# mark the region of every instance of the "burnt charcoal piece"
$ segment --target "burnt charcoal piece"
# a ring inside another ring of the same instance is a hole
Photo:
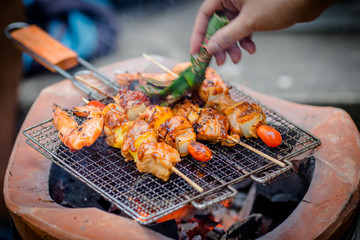
[[[232,225],[228,230],[221,238],[221,240],[227,240],[248,239],[255,239],[261,236],[262,219],[262,215],[260,214],[252,214],[247,218],[242,221],[237,222]]]
[[[180,223],[178,226],[179,229],[183,229],[186,233],[189,238],[190,238],[195,235],[195,234],[199,232],[199,223],[197,222],[192,222],[190,223]]]
[[[175,220],[173,219],[171,220],[170,220],[152,225],[147,227],[172,239],[182,239],[180,238],[179,238],[177,225]]]
[[[214,227],[213,231],[220,234],[221,237],[223,234],[225,234],[225,230],[223,228],[219,227]]]
[[[202,240],[202,239],[201,235],[197,235],[195,236],[190,240]]]
[[[205,239],[208,240],[216,240],[220,239],[222,235],[217,232],[213,231],[209,231],[205,236]]]
[[[187,236],[186,232],[182,227],[179,233],[179,239],[182,240],[189,240],[188,236]]]

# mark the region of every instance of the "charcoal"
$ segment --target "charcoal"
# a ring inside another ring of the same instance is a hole
[[[198,220],[199,220],[200,223],[205,225],[207,227],[214,227],[220,223],[213,220],[209,217],[211,215],[197,215],[197,214],[193,217]]]
[[[210,231],[205,235],[205,239],[208,240],[216,240],[220,239],[222,235],[214,231]]]
[[[242,221],[237,222],[230,227],[227,231],[221,238],[221,240],[228,240],[249,239],[253,239],[257,238],[261,236],[262,216],[261,214],[252,214],[247,218]]]
[[[202,239],[201,235],[196,235],[190,240],[202,240]]]
[[[195,235],[195,234],[199,232],[199,223],[197,222],[192,222],[190,223],[179,223],[178,226],[179,229],[183,229],[186,233],[189,238],[190,238]]]
[[[225,235],[225,230],[223,228],[219,227],[214,227],[213,231],[220,234],[222,236],[224,233]]]
[[[182,227],[179,232],[179,239],[182,240],[189,240],[188,236],[187,236],[186,232]]]

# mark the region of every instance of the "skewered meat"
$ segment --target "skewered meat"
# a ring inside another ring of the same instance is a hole
[[[149,123],[152,128],[157,129],[159,128],[161,124],[162,124],[169,118],[173,117],[173,114],[171,109],[167,107],[164,107],[156,105],[151,105],[146,108],[146,109],[138,118],[144,120]]]
[[[125,134],[123,143],[121,147],[121,153],[123,156],[127,161],[132,160],[137,161],[139,148],[143,143],[148,142],[155,142],[157,141],[157,137],[155,132],[146,121],[140,120],[135,120],[137,121],[133,121],[127,132]]]
[[[146,142],[140,146],[138,153],[138,159],[136,162],[137,169],[141,172],[148,172],[161,179],[164,181],[168,180],[171,173],[173,172],[172,169],[176,164],[177,162],[181,161],[180,155],[174,148],[170,146],[165,143],[159,142]]]
[[[124,139],[123,137],[124,123],[129,121],[127,117],[124,109],[118,105],[113,103],[109,103],[111,104],[106,105],[102,111],[102,112],[104,119],[104,132],[106,136],[106,141],[109,146],[116,147],[120,148],[122,144]]]
[[[229,120],[231,133],[238,134],[247,138],[253,137],[257,138],[260,132],[260,137],[269,147],[276,147],[280,145],[282,140],[280,134],[277,130],[270,126],[264,127],[267,124],[265,115],[260,106],[256,103],[240,102],[235,102],[231,97],[229,93],[228,88],[219,75],[215,74],[214,73],[213,78],[206,79],[198,90],[198,94],[202,101],[206,102],[206,106],[209,106],[224,114]]]
[[[146,107],[150,105],[151,103],[149,97],[144,93],[140,91],[134,91],[123,88],[120,88],[119,92],[120,93],[115,96],[115,103],[121,106],[126,112],[128,119],[132,121],[136,119],[139,115],[145,111]]]
[[[222,115],[217,113],[216,110],[209,108],[205,108],[201,110],[201,113],[199,117],[195,123],[193,124],[195,132],[197,133],[197,139],[200,140],[204,140],[216,143],[217,142],[221,142],[222,140],[227,138],[227,134],[229,127],[229,123],[225,116]]]
[[[252,137],[258,137],[256,133],[257,127],[261,125],[266,124],[266,117],[262,110],[260,106],[254,103],[251,104],[247,102],[237,102],[233,101],[229,95],[224,95],[211,101],[211,105],[220,112],[221,112],[229,119],[230,123],[230,128],[231,132],[236,133],[247,138]]]
[[[188,148],[187,150],[188,144],[192,141],[196,141],[196,135],[191,124],[185,117],[181,116],[176,116],[166,120],[165,123],[160,126],[158,130],[159,136],[159,141],[164,142],[177,149],[182,157],[188,155]]]
[[[215,110],[210,108],[201,108],[196,104],[189,100],[184,100],[183,102],[176,104],[173,108],[173,112],[175,116],[179,115],[187,118],[191,122],[195,132],[198,140],[203,140],[215,143],[219,142],[224,145],[229,146],[234,146],[236,143],[228,139],[229,121],[224,115],[220,114]],[[240,138],[235,134],[233,137],[236,139]]]
[[[190,149],[193,157],[198,160],[205,161],[211,159],[212,155],[210,150],[204,145],[200,143],[196,143],[196,135],[191,125],[186,118],[173,117],[173,114],[171,109],[167,107],[163,107],[154,105],[149,105],[145,111],[139,118],[144,120],[148,122],[152,128],[156,130],[159,135],[158,140],[166,143],[177,149],[182,157],[188,155]],[[193,142],[193,144],[189,143]]]

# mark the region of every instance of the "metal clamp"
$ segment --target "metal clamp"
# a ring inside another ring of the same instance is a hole
[[[195,208],[200,209],[204,209],[212,205],[228,199],[232,198],[237,194],[237,190],[230,186],[226,186],[228,187],[214,193],[208,195],[201,199],[201,202],[192,201],[191,203]]]
[[[285,167],[277,169],[278,170],[270,170],[262,172],[261,174],[265,176],[261,177],[259,177],[252,175],[250,175],[250,178],[254,181],[258,183],[264,184],[269,183],[273,181],[277,178],[284,174],[292,172],[293,167],[292,163],[286,160],[284,162],[288,163],[287,164]]]

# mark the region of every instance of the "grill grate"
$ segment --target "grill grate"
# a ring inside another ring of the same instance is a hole
[[[283,142],[278,148],[269,148],[259,139],[241,139],[247,144],[279,160],[285,160],[286,167],[273,170],[274,164],[262,157],[238,145],[230,148],[217,144],[213,145],[207,144],[213,153],[213,159],[205,163],[196,161],[190,157],[186,157],[175,166],[192,180],[204,189],[204,193],[199,193],[186,182],[176,174],[172,174],[166,183],[148,173],[139,173],[134,162],[125,162],[119,149],[108,147],[103,136],[101,137],[91,146],[72,153],[60,140],[51,119],[24,130],[27,143],[42,154],[86,184],[138,222],[144,224],[148,224],[190,203],[199,208],[203,208],[234,195],[235,191],[231,188],[226,188],[230,185],[241,181],[248,177],[261,182],[267,182],[282,174],[291,171],[292,165],[288,160],[297,155],[320,145],[320,141],[315,137],[257,101],[262,107],[267,117],[268,124],[273,126],[282,134]],[[233,98],[238,101],[255,102],[253,98],[234,88],[230,90]],[[262,178],[255,177],[255,175],[262,173]]]

